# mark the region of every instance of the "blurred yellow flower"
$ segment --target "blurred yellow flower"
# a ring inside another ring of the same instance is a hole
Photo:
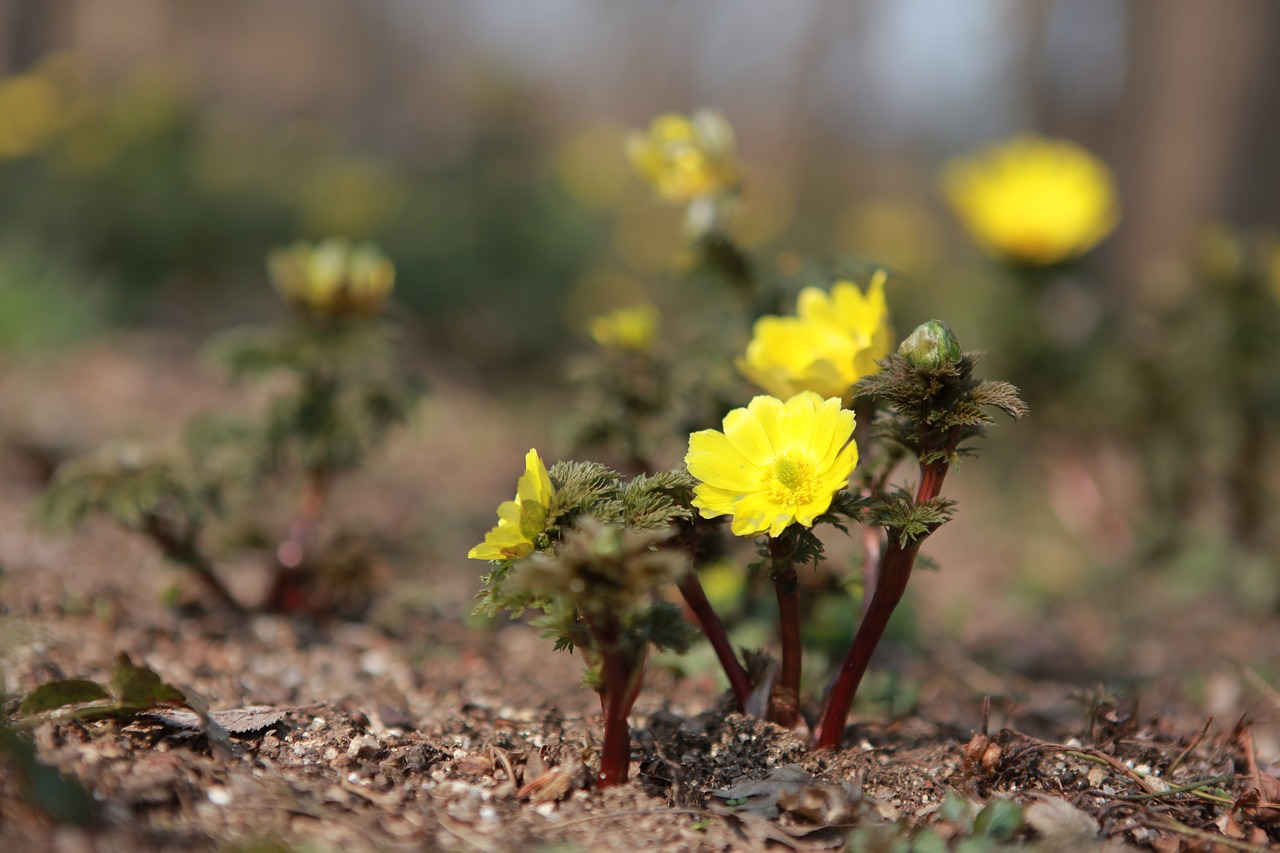
[[[0,159],[21,157],[38,150],[60,130],[67,121],[69,105],[68,97],[55,77],[37,70],[0,80]]]
[[[648,303],[618,309],[595,317],[590,322],[588,330],[593,340],[603,348],[634,352],[647,352],[651,350],[656,339],[660,315],[656,308]]]
[[[534,551],[536,538],[544,532],[549,518],[549,510],[554,492],[547,470],[535,449],[530,449],[526,455],[526,470],[519,480],[516,499],[502,503],[498,508],[499,524],[487,533],[482,543],[472,548],[467,556],[472,559],[496,561],[524,558]]]
[[[739,179],[739,171],[732,128],[718,112],[701,108],[689,116],[672,113],[663,114],[654,119],[646,132],[632,131],[626,139],[627,154],[634,168],[665,200],[681,203],[728,193],[736,189]]]
[[[268,267],[272,280],[285,301],[303,313],[321,319],[373,315],[382,309],[393,287],[395,276],[394,265],[372,244],[352,244],[340,238],[330,238],[317,244],[303,242],[272,252],[268,258]]]
[[[834,494],[845,487],[858,459],[856,443],[851,440],[855,425],[854,413],[842,407],[840,398],[823,399],[813,392],[804,392],[785,401],[765,395],[755,397],[746,408],[733,409],[723,420],[724,431],[706,430],[692,433],[685,461],[691,475],[701,481],[695,488],[693,504],[706,519],[730,514],[732,533],[748,537],[767,531],[772,538],[780,535],[793,523],[809,526],[830,507]]]
[[[735,362],[739,372],[762,389],[778,397],[789,397],[802,391],[812,391],[824,397],[847,398],[851,386],[861,378],[878,370],[877,362],[889,353],[893,340],[884,291],[887,276],[882,269],[874,275],[865,293],[851,282],[841,281],[833,285],[830,293],[816,287],[804,288],[799,297],[796,316],[765,316],[757,321],[744,355]]]
[[[969,233],[984,251],[994,256],[1033,265],[1049,265],[1082,255],[1102,240],[1116,227],[1120,212],[1111,174],[1106,165],[1073,142],[1023,135],[945,165],[942,176],[942,187],[946,198]]]

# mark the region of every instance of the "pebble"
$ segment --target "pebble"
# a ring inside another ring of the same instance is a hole
[[[370,734],[366,733],[353,738],[347,750],[347,756],[359,759],[366,759],[374,757],[380,751],[380,746],[377,738]]]

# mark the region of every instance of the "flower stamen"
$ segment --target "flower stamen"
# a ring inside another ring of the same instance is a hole
[[[762,490],[770,501],[780,505],[793,506],[807,504],[813,499],[816,482],[813,463],[805,456],[794,451],[788,451],[775,459],[772,465],[765,469],[761,485]]]

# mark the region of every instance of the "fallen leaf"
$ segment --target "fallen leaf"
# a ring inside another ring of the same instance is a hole
[[[1025,822],[1040,835],[1048,839],[1096,838],[1101,830],[1099,823],[1090,815],[1066,800],[1057,797],[1039,796],[1026,809],[1024,815]]]
[[[209,717],[232,734],[242,734],[260,731],[276,724],[285,716],[287,710],[269,706],[248,706],[243,708],[209,712]],[[172,708],[153,708],[139,714],[174,728],[197,730],[203,729],[203,723],[199,714],[189,710]]]
[[[846,781],[826,781],[814,777],[798,765],[787,765],[774,769],[767,778],[706,792],[720,802],[720,810],[757,815],[771,820],[784,812],[813,826],[822,827],[853,824],[872,806],[872,802]]]
[[[767,818],[778,816],[778,798],[783,791],[798,792],[816,780],[799,765],[785,765],[772,771],[768,777],[724,788],[706,791],[709,796],[722,801],[721,805],[738,812],[756,812]]]
[[[1244,752],[1248,770],[1249,780],[1244,790],[1236,800],[1231,811],[1239,814],[1251,823],[1263,825],[1280,825],[1280,779],[1262,771],[1257,762],[1254,742],[1251,727],[1242,722],[1237,727],[1235,735]]]

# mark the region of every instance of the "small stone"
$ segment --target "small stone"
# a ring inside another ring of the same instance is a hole
[[[370,759],[377,755],[380,750],[380,746],[376,737],[366,733],[353,738],[347,750],[347,756],[358,759]]]

